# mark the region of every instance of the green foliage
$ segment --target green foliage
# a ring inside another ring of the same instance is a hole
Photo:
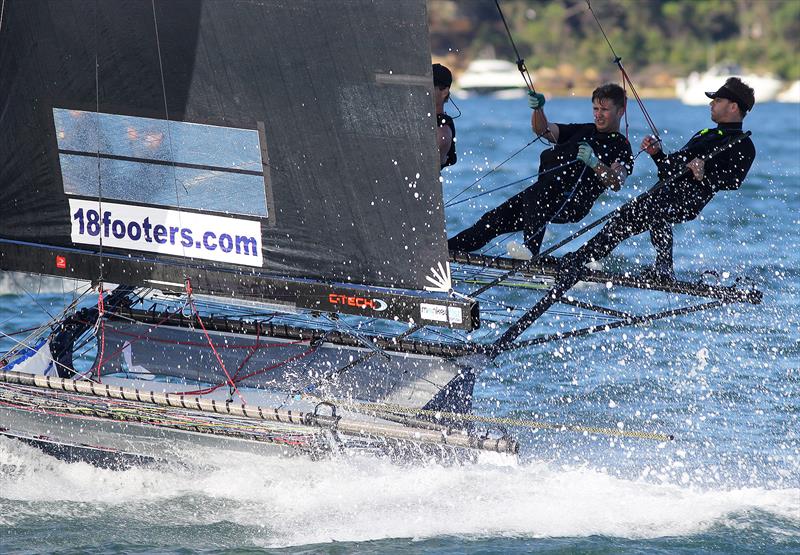
[[[665,66],[677,77],[694,70],[706,70],[709,64],[721,61],[732,61],[752,70],[773,73],[788,79],[800,79],[800,0],[591,0],[591,6],[615,50],[629,70],[641,71],[652,65]],[[594,68],[604,70],[613,57],[585,0],[505,0],[500,3],[521,54],[528,59],[531,67],[569,63],[581,69]],[[457,39],[464,42],[464,49],[475,54],[487,45],[493,45],[498,55],[512,60],[513,56],[493,0],[430,0],[429,10],[434,14],[448,10],[467,20],[473,31]],[[446,35],[446,29],[440,29],[441,35]]]

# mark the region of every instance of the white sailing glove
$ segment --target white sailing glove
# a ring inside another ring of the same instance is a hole
[[[588,143],[582,142],[579,147],[577,158],[587,166],[592,169],[594,169],[600,164],[600,160],[594,152],[592,148]]]

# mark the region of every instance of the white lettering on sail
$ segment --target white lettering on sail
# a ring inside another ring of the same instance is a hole
[[[71,238],[74,243],[96,245],[102,243],[104,247],[127,249],[190,258],[209,260],[231,264],[261,267],[263,263],[260,222],[256,221],[174,210],[140,206],[74,199],[69,199],[71,219]]]

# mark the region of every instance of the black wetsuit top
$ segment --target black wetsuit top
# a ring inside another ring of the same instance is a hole
[[[446,161],[441,166],[441,168],[453,165],[457,162],[457,157],[455,143],[456,131],[453,118],[446,114],[437,114],[437,123],[439,127],[445,126],[445,125],[449,127],[452,133],[453,140],[448,151]]]
[[[666,203],[671,204],[671,222],[676,223],[694,219],[718,190],[738,190],[749,170],[756,155],[755,147],[749,137],[737,144],[720,152],[705,162],[704,179],[698,182],[690,172],[683,177],[667,185],[660,195]],[[742,133],[742,123],[722,123],[716,128],[700,130],[678,151],[669,155],[660,152],[653,158],[657,166],[659,178],[664,180],[684,171],[688,162],[695,158],[706,155]]]
[[[657,251],[657,261],[672,267],[672,225],[695,219],[717,191],[738,189],[746,176],[755,158],[755,148],[749,136],[705,161],[703,180],[697,182],[691,172],[686,170],[686,164],[694,158],[706,155],[742,133],[741,123],[729,123],[697,132],[681,150],[669,155],[660,152],[654,156],[660,179],[665,180],[678,174],[683,177],[633,199],[618,209],[617,213],[602,230],[577,251],[576,260],[602,259],[627,238],[649,230],[651,234],[651,239]]]
[[[630,142],[619,132],[604,133],[598,131],[593,123],[575,124],[567,124],[557,123],[559,134],[557,143],[554,147],[543,152],[540,159],[540,173],[567,163],[576,159],[580,142],[587,142],[603,164],[610,167],[613,162],[618,161],[623,164],[628,174],[632,174],[634,162]],[[597,199],[608,187],[593,170],[582,163],[578,162],[552,173],[543,175],[539,181],[557,179],[561,184],[561,188],[568,189],[568,199],[561,209],[550,220],[555,223],[579,222],[591,209]]]
[[[559,140],[553,148],[545,150],[540,157],[540,175],[538,181],[486,213],[473,225],[447,241],[451,250],[472,251],[482,247],[494,237],[504,233],[523,231],[524,242],[534,255],[538,253],[549,223],[579,222],[591,209],[595,201],[607,188],[594,171],[576,159],[580,142],[588,142],[604,165],[609,166],[619,159],[630,175],[633,165],[633,157],[629,142],[619,132],[607,133],[597,132],[595,124],[583,124],[559,124]]]

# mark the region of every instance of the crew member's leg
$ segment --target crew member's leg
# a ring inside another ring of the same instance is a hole
[[[548,223],[559,213],[569,195],[569,186],[561,180],[547,176],[538,183],[536,187],[526,199],[525,221],[523,231],[525,245],[535,257],[539,254]]]
[[[669,277],[673,276],[673,240],[672,223],[667,221],[654,222],[650,229],[650,239],[656,251],[656,259],[654,269],[657,274],[662,277]]]
[[[502,204],[486,213],[472,226],[462,231],[447,242],[449,250],[473,251],[482,247],[495,237],[504,233],[523,231],[526,246],[531,250],[534,256],[538,254],[545,232],[546,225],[558,211],[566,198],[565,186],[559,179],[543,179],[522,191]]]
[[[524,234],[524,244],[531,252],[533,256],[537,256],[540,251],[542,242],[546,232],[546,223],[542,223],[532,230],[527,227],[523,230]]]
[[[453,250],[470,252],[482,247],[495,237],[504,233],[514,232],[523,229],[523,221],[525,209],[525,196],[529,188],[512,197],[497,207],[485,213],[475,224],[448,240],[448,249]]]
[[[668,205],[667,200],[659,194],[640,196],[622,206],[617,214],[603,227],[601,231],[573,254],[570,258],[580,264],[594,260],[601,260],[607,256],[624,240],[652,228],[655,223],[659,227],[665,220],[665,213]]]

